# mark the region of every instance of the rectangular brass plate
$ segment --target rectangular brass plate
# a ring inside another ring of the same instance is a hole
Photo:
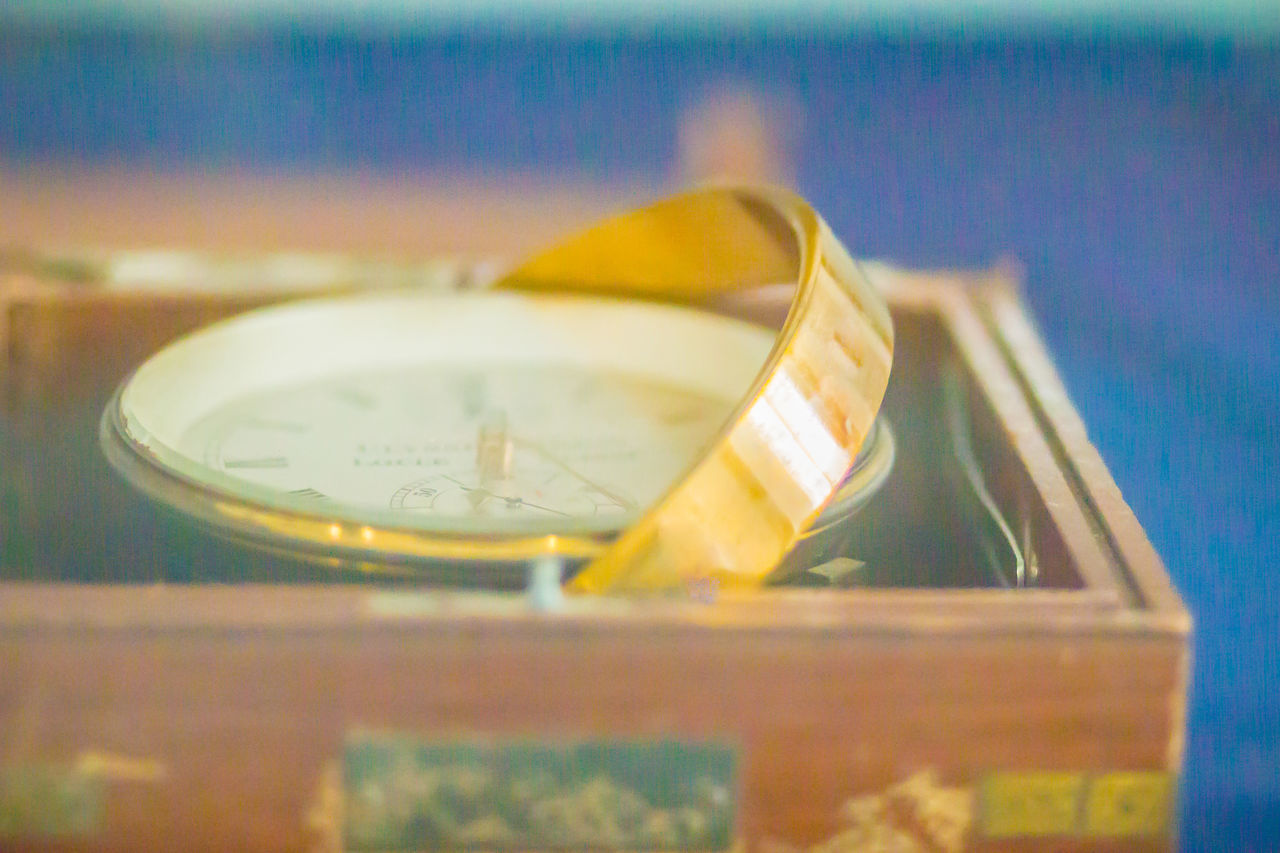
[[[1172,816],[1173,776],[1157,771],[1123,771],[1093,774],[1059,771],[1002,771],[988,774],[981,783],[981,829],[987,838],[1004,838],[1082,835],[1095,838],[1153,836],[1168,832]]]

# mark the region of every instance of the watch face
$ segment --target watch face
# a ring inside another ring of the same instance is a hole
[[[231,399],[196,420],[178,437],[177,452],[220,476],[335,508],[356,519],[371,511],[394,511],[400,523],[501,535],[514,529],[550,533],[586,524],[617,528],[635,519],[691,461],[728,414],[734,402],[671,382],[577,364],[536,364],[510,360],[486,366],[416,365],[349,373]]]
[[[189,336],[150,358],[122,388],[105,421],[110,457],[133,482],[174,507],[282,548],[292,539],[330,539],[332,548],[363,551],[404,548],[407,535],[428,554],[433,537],[448,540],[452,558],[491,555],[493,542],[568,537],[607,538],[633,521],[683,474],[722,428],[750,388],[774,341],[774,331],[693,309],[635,301],[500,293],[439,295],[416,292],[307,301],[251,312]]]

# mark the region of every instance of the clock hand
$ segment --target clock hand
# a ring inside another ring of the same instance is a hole
[[[536,452],[588,486],[604,495],[628,511],[633,511],[637,509],[635,502],[602,485],[580,473],[561,459],[547,450],[540,444],[525,438],[511,436],[510,441],[528,448]]]
[[[495,493],[483,487],[470,487],[450,476],[444,474],[444,478],[452,482],[469,495],[476,495],[480,498],[473,505],[478,508],[479,504],[490,498],[500,499],[512,506],[524,506],[570,518],[570,514],[552,508],[529,502],[518,496],[506,496]]]
[[[506,497],[499,495],[492,495],[506,501],[509,505],[516,506],[525,506],[565,517],[570,517],[570,514],[548,507],[543,506],[526,501],[522,498],[517,496],[513,497]]]
[[[481,505],[491,497],[499,497],[488,489],[468,487],[456,479],[448,475],[444,475],[445,479],[449,480],[455,484],[466,493],[468,500],[472,507],[473,512],[479,512]]]

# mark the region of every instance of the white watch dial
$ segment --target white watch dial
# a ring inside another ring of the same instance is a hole
[[[554,528],[563,519],[609,516],[624,524],[659,496],[701,450],[727,416],[734,401],[632,376],[568,365],[464,367],[418,366],[341,377],[231,400],[198,420],[180,437],[176,451],[214,470],[272,490],[313,500],[443,517],[486,519],[496,531],[516,516],[543,518]]]
[[[505,294],[435,295],[420,292],[317,300],[259,311],[215,325],[162,351],[141,368],[120,393],[118,413],[124,439],[154,465],[204,490],[262,508],[278,507],[344,521],[483,535],[617,530],[634,520],[699,456],[746,393],[774,341],[772,330],[694,310],[664,305],[578,297]]]

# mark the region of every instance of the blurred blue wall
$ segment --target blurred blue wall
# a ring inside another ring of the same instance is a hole
[[[531,27],[478,22],[420,25],[399,17],[366,26],[273,18],[153,27],[136,19],[44,20],[0,16],[0,168],[67,162],[309,171],[329,168],[519,170],[569,176],[666,178],[672,162],[680,112],[718,85],[747,85],[796,108],[798,182],[856,253],[921,266],[982,266],[1008,255],[1025,265],[1031,304],[1093,437],[1195,613],[1198,631],[1184,793],[1184,844],[1188,850],[1280,850],[1280,333],[1280,51],[1274,29],[1197,30],[1170,23],[973,26],[960,19],[928,29],[903,20],[819,25],[778,17],[738,26],[652,24]]]

